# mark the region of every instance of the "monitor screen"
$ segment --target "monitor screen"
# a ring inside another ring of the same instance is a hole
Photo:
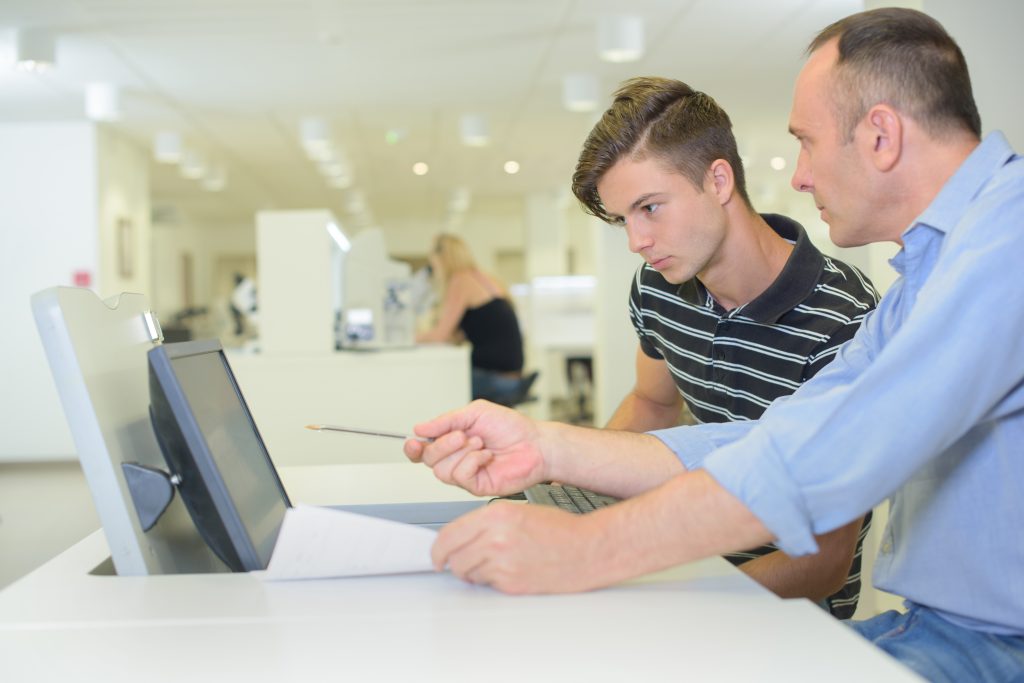
[[[156,436],[172,474],[181,477],[178,490],[200,534],[221,560],[234,571],[265,569],[269,561],[289,501],[219,343],[215,340],[166,344],[149,350],[150,414]]]

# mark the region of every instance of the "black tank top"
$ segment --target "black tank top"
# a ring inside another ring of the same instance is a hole
[[[524,362],[522,340],[515,312],[508,300],[503,298],[495,298],[478,307],[467,309],[460,322],[459,326],[472,346],[471,362],[473,367],[501,372],[521,372]]]

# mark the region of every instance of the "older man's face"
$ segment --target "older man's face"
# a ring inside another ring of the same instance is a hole
[[[846,131],[839,129],[834,102],[830,98],[832,71],[838,54],[835,40],[814,51],[797,79],[789,128],[800,144],[798,163],[791,182],[794,189],[812,194],[822,220],[828,224],[832,241],[842,247],[858,246],[873,241],[871,182],[873,178],[868,160],[860,153],[857,141],[845,142]]]

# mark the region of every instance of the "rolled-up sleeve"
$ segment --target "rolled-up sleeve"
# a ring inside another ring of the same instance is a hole
[[[1024,198],[996,198],[975,204],[974,224],[969,231],[945,234],[922,223],[907,231],[897,263],[914,264],[894,286],[851,341],[841,348],[836,360],[782,403],[772,406],[748,435],[705,456],[703,467],[719,484],[742,501],[776,536],[779,547],[796,556],[816,550],[813,537],[844,525],[883,501],[931,462],[943,459],[936,467],[953,468],[957,457],[968,457],[971,443],[996,421],[1021,409],[1024,370],[1024,289],[1006,286],[1007,278],[1024,271],[1024,231],[1017,229],[1024,211]],[[930,270],[918,265],[934,258]]]

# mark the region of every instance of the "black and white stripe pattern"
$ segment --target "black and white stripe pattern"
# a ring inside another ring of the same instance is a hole
[[[632,285],[629,311],[644,353],[653,358],[664,359],[685,402],[698,423],[758,419],[771,402],[794,391],[833,359],[840,346],[852,337],[868,312],[877,304],[878,295],[871,283],[856,268],[825,256],[813,246],[800,225],[783,216],[767,215],[763,217],[781,236],[794,244],[793,252],[778,279],[758,299],[726,312],[697,279],[674,286],[646,264],[637,271]],[[829,599],[833,614],[843,619],[853,614],[859,593],[861,539],[846,587]],[[736,565],[775,550],[774,546],[726,557]],[[862,530],[862,538],[868,526],[867,519]]]

